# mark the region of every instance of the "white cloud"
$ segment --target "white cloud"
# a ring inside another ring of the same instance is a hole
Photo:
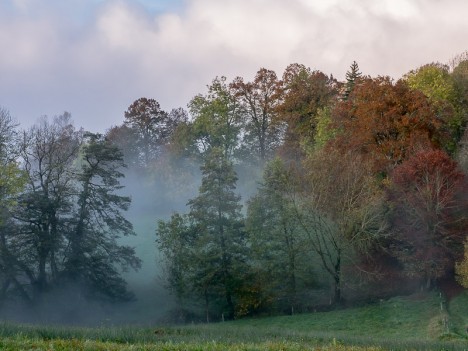
[[[227,75],[229,79],[239,74],[250,80],[260,66],[275,69],[279,76],[289,63],[299,62],[342,78],[352,61],[357,60],[365,74],[389,74],[397,78],[410,69],[431,61],[445,61],[465,49],[468,24],[464,17],[468,6],[463,0],[444,2],[433,0],[188,0],[183,10],[154,15],[129,1],[70,0],[71,8],[64,8],[63,2],[53,0],[48,7],[39,9],[26,0],[13,0],[22,8],[0,18],[0,44],[6,53],[0,56],[0,103],[27,124],[43,113],[54,114],[68,108],[73,114],[77,123],[89,129],[100,130],[122,121],[124,109],[136,98],[144,96],[157,98],[165,109],[184,105],[196,94],[204,91],[206,85],[217,75]],[[75,13],[81,13],[78,21]]]

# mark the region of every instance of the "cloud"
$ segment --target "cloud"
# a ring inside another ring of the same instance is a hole
[[[31,0],[10,0],[0,6],[0,43],[4,53],[0,57],[0,103],[27,126],[42,114],[56,114],[66,110],[71,111],[77,124],[93,130],[101,130],[122,122],[124,110],[136,99],[143,96],[156,98],[165,109],[186,105],[190,98],[204,89],[217,74],[233,78],[239,74],[250,80],[260,67],[275,69],[280,76],[287,64],[299,62],[342,79],[352,60],[357,60],[363,72],[370,75],[388,74],[397,78],[411,69],[432,61],[446,61],[456,54],[464,51],[468,25],[464,17],[468,6],[463,0],[445,2],[434,0],[234,0],[188,0],[173,9],[165,7],[165,12],[150,10],[144,2],[84,0],[51,1],[41,6]]]

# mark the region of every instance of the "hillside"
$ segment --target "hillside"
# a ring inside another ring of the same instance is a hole
[[[399,349],[443,349],[466,350],[468,346],[468,337],[466,330],[468,323],[468,292],[465,291],[450,302],[446,309],[437,294],[397,297],[371,305],[341,310],[298,315],[247,319],[224,323],[154,328],[146,327],[105,327],[90,329],[84,328],[47,327],[25,326],[5,324],[0,327],[0,349],[5,350],[32,349],[37,350],[167,350],[305,350],[320,349],[324,350]]]

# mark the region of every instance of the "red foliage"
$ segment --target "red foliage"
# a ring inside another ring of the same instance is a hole
[[[394,167],[416,151],[430,147],[439,148],[446,137],[444,121],[439,117],[428,99],[420,92],[409,88],[402,80],[394,84],[389,77],[380,77],[375,79],[367,78],[361,79],[352,92],[347,101],[341,101],[333,111],[332,116],[338,129],[342,132],[334,143],[345,150],[356,150],[366,155],[374,161],[376,171],[389,172]]]
[[[389,193],[390,199],[394,205],[393,218],[393,226],[395,235],[391,249],[403,265],[407,275],[423,278],[428,287],[438,278],[445,276],[447,272],[453,271],[453,267],[466,232],[466,222],[465,215],[468,207],[464,197],[466,185],[463,173],[458,169],[458,165],[445,152],[438,150],[421,151],[403,163],[394,170],[392,177],[392,185]]]

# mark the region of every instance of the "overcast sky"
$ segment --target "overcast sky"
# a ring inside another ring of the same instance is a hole
[[[352,61],[356,59],[364,75],[389,75],[396,78],[423,64],[437,61],[444,62],[468,49],[468,1],[462,0],[152,0],[0,0],[0,102],[23,127],[28,127],[42,115],[52,116],[67,111],[71,112],[76,125],[92,131],[103,131],[112,125],[122,124],[124,110],[140,96],[157,99],[165,110],[185,106],[193,96],[204,91],[214,77],[224,75],[230,80],[237,76],[251,79],[260,67],[274,69],[280,77],[287,64],[297,62],[342,79]]]

